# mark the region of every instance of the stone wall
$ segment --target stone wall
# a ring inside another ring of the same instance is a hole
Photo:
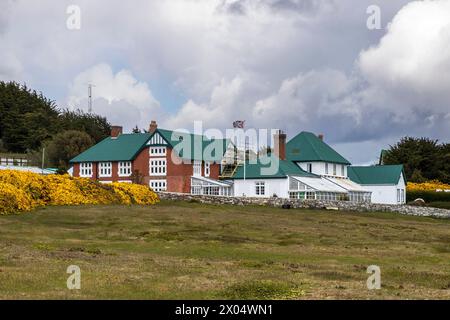
[[[160,192],[159,195],[161,199],[167,200],[190,201],[197,201],[201,203],[214,204],[227,204],[244,206],[247,205],[256,205],[277,207],[281,207],[287,205],[292,208],[321,209],[363,212],[395,212],[405,215],[429,217],[442,218],[450,219],[450,210],[426,207],[403,205],[389,205],[366,203],[356,203],[340,201],[301,200],[277,198],[261,198],[239,197],[208,196],[202,195],[194,195],[179,193]]]

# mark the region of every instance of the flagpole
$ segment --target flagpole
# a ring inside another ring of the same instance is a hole
[[[246,179],[246,145],[247,147],[246,142],[246,138],[244,135],[244,182]]]

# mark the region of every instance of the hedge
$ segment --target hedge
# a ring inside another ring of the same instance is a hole
[[[0,170],[0,214],[18,213],[28,211],[40,206],[53,205],[69,205],[128,204],[150,205],[160,202],[157,194],[148,187],[141,185],[122,183],[114,183],[107,185],[89,179],[81,178],[74,178],[67,175],[56,175],[42,176],[34,173],[10,170]]]
[[[426,203],[433,202],[450,202],[450,192],[425,191],[421,190],[423,191],[407,191],[407,200],[408,202],[413,201],[418,198],[422,198]]]

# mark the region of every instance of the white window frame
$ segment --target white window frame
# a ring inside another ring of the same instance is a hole
[[[337,176],[337,164],[333,164],[333,176]]]
[[[209,162],[205,162],[204,171],[204,175],[205,177],[209,177],[210,176],[211,168],[211,163]]]
[[[112,162],[99,162],[99,177],[112,177]]]
[[[255,184],[255,195],[258,196],[265,196],[266,194],[266,186],[265,181],[256,181]]]
[[[202,174],[202,162],[200,161],[194,161],[193,164],[193,176],[201,176]]]
[[[131,176],[132,172],[132,162],[130,161],[121,161],[119,162],[118,163],[118,176],[121,177],[127,177]]]
[[[313,163],[307,163],[307,172],[312,173],[312,166],[313,168],[312,164]]]
[[[166,156],[167,152],[167,148],[162,146],[157,146],[159,147],[150,147],[149,150],[149,155],[152,157],[157,157]]]
[[[152,188],[153,191],[158,192],[166,191],[167,189],[167,180],[164,180],[160,179],[158,180],[150,180],[149,184],[150,188]]]
[[[344,177],[345,175],[345,166],[343,165],[341,165],[341,176]]]
[[[92,177],[93,171],[93,164],[90,162],[86,162],[88,163],[80,163],[80,177]]]
[[[166,158],[150,158],[149,163],[149,175],[152,176],[166,176],[167,174],[167,162]]]
[[[328,175],[329,173],[329,164],[327,163],[325,163],[325,174]]]

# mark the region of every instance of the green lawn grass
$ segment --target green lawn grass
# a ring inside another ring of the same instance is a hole
[[[385,213],[358,214],[331,211],[285,210],[266,207],[215,206],[195,203],[165,201],[152,207],[126,206],[48,207],[27,214],[0,217],[0,299],[120,299],[124,298],[147,299],[357,299],[450,298],[450,221]],[[381,267],[382,289],[369,291],[366,287],[366,267],[373,264]],[[68,265],[78,265],[81,269],[81,290],[67,290],[66,285]]]

